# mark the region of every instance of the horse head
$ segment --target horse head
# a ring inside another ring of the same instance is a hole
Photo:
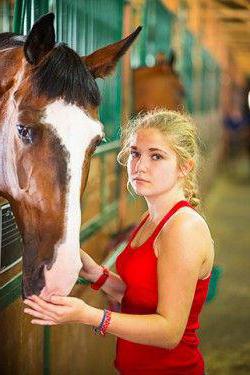
[[[53,22],[55,16],[51,13],[40,18],[33,26],[27,37],[6,33],[0,35],[0,194],[10,200],[23,240],[23,293],[25,297],[34,294],[47,298],[52,294],[67,295],[75,284],[81,265],[79,252],[80,208],[80,198],[86,183],[91,155],[104,136],[103,127],[98,118],[98,107],[100,103],[100,94],[95,78],[104,78],[113,71],[118,60],[126,51],[139,33],[140,28],[123,40],[100,49],[87,56],[81,57],[65,44],[56,44]]]

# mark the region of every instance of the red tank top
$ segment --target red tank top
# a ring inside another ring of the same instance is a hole
[[[204,363],[203,358],[198,349],[199,340],[195,332],[199,327],[198,317],[206,298],[210,277],[206,279],[197,281],[195,292],[187,325],[181,341],[176,348],[170,350],[147,345],[138,344],[119,338],[117,340],[115,366],[120,373],[124,375],[161,374],[172,375],[204,375]],[[121,312],[131,314],[152,314],[156,313],[158,301],[157,270],[157,258],[154,253],[153,244],[155,239],[168,219],[180,208],[186,206],[193,207],[186,201],[180,201],[167,213],[157,226],[151,236],[141,245],[137,247],[131,247],[131,242],[139,230],[146,221],[149,215],[146,216],[132,234],[127,246],[121,254],[117,257],[116,264],[117,271],[126,285],[126,289],[121,304]]]

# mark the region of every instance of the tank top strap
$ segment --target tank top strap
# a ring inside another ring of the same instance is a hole
[[[154,240],[158,235],[161,230],[165,224],[175,212],[179,211],[177,210],[183,207],[190,207],[193,209],[195,209],[189,202],[185,200],[180,200],[182,201],[177,202],[163,218],[159,223],[155,229],[150,237],[151,240]]]
[[[149,215],[149,213],[147,213],[147,214],[142,220],[139,224],[134,230],[130,236],[129,241],[130,244],[140,229],[146,221],[148,219]]]

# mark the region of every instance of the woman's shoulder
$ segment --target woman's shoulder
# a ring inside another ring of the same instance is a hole
[[[211,235],[210,230],[206,221],[204,217],[200,215],[197,211],[189,207],[181,208],[168,220],[166,224],[162,229],[159,236],[159,244],[171,246],[171,243],[178,241],[187,244],[188,241],[192,247],[195,248],[199,247],[201,251],[207,252],[213,251],[213,241]]]
[[[194,209],[190,207],[181,207],[169,220],[169,221],[168,225],[164,228],[163,229],[167,230],[171,228],[173,230],[177,230],[186,232],[186,231],[190,232],[198,230],[200,234],[200,232],[208,234],[211,236],[210,230],[207,222],[203,216],[197,211]]]

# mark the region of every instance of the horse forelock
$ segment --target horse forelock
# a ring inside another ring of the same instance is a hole
[[[10,48],[21,46],[23,46],[26,38],[25,36],[9,32],[4,32],[6,33],[0,33],[0,50]]]
[[[62,99],[67,103],[76,104],[85,108],[90,107],[95,108],[99,106],[101,98],[99,89],[95,80],[82,60],[79,55],[66,45],[64,43],[60,43],[53,48],[49,53],[45,55],[38,65],[31,65],[25,62],[25,74],[22,78],[29,78],[22,83],[22,87],[27,91],[28,95],[39,98],[46,97],[48,103],[57,99]],[[9,53],[3,57],[8,62],[9,58],[12,67],[11,72],[14,68],[19,70],[20,62],[24,63],[25,59],[23,53],[23,48],[19,48],[24,45],[25,37],[12,33],[2,33],[0,36],[0,53]],[[20,60],[20,54],[24,57]],[[10,74],[6,77],[10,80]],[[3,71],[5,77],[7,72]],[[14,74],[18,73],[17,70]]]
[[[84,107],[89,106],[97,107],[100,103],[100,93],[97,85],[94,79],[76,52],[64,44],[60,43],[52,49],[34,69],[31,78],[32,87],[37,95],[45,95],[47,98],[52,100],[62,98],[66,103],[75,104]]]

